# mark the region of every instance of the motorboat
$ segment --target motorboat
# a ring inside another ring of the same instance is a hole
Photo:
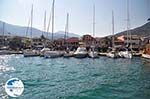
[[[85,47],[78,47],[74,54],[76,58],[86,58],[88,54],[88,53]]]
[[[115,51],[111,51],[106,54],[106,56],[110,58],[117,58],[118,56],[116,52]]]
[[[93,46],[91,50],[90,50],[88,54],[89,58],[99,58],[98,54],[95,50],[94,52],[94,48]]]
[[[118,53],[119,57],[123,58],[127,58],[131,59],[132,57],[132,53],[127,50],[128,51],[121,51]]]
[[[143,58],[150,59],[150,55],[148,54],[142,54],[142,56]]]
[[[145,58],[150,59],[150,44],[146,44],[145,48],[143,52],[142,57]]]
[[[90,51],[88,54],[89,58],[99,58],[98,53],[94,51]]]
[[[106,56],[110,58],[117,58],[118,57],[118,53],[117,53],[115,48],[113,47],[114,48],[110,47],[109,48],[108,53],[106,53]]]

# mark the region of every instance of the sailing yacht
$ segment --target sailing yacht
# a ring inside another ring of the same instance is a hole
[[[23,53],[24,57],[28,57],[39,56],[40,55],[39,51],[30,49],[27,49],[23,51]],[[33,5],[32,3],[31,14],[31,25],[30,30],[31,28],[31,35],[30,33],[31,38],[30,36],[31,46],[32,44],[32,30],[33,16]],[[28,22],[28,24],[29,24],[29,23]],[[27,27],[27,29],[28,29],[28,28]],[[28,33],[28,30],[27,31]],[[26,34],[27,34],[27,33],[26,32]]]
[[[55,51],[51,50],[49,51],[45,51],[44,53],[44,57],[47,58],[54,58],[59,57],[63,55],[63,52]],[[55,0],[53,0],[52,5],[52,39],[51,39],[53,43],[53,39],[54,27],[54,10],[55,6],[54,8]]]
[[[69,35],[69,13],[67,13],[67,16],[65,29],[64,42],[64,43],[66,46],[66,50],[63,56],[65,58],[73,57],[74,56],[73,52],[71,52],[68,46],[68,43],[65,41],[68,39]]]
[[[91,48],[88,54],[89,58],[99,58],[98,55],[98,54],[95,50],[94,39],[93,39]],[[95,35],[95,4],[93,7],[93,38]]]
[[[48,51],[49,51],[51,50],[47,47],[46,46],[46,40],[44,40],[44,48],[40,50],[40,56],[43,57],[44,57],[44,53]],[[43,25],[44,27],[43,30],[45,34],[46,32],[45,33],[46,29],[46,12],[45,10],[44,17],[44,25]],[[47,39],[48,37],[48,33],[49,31],[47,29]],[[48,27],[49,29],[49,26]],[[43,34],[42,33],[42,35],[43,35]]]
[[[112,10],[112,35],[113,33],[112,38],[112,48],[110,48],[110,50],[106,55],[107,57],[112,58],[117,58],[117,54],[114,46],[114,12]]]
[[[127,45],[131,45],[129,43],[129,36],[130,34],[130,39],[131,39],[130,26],[129,27],[130,23],[130,19],[129,8],[129,0],[127,0]],[[125,51],[121,51],[118,53],[120,57],[125,58],[129,58],[130,60],[133,56],[131,50],[132,52],[132,47],[130,52],[128,47]]]

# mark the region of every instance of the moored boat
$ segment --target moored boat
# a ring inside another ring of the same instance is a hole
[[[112,47],[109,48],[109,52],[106,54],[107,57],[112,58],[117,58],[118,57],[115,46],[114,41],[114,37],[115,39],[114,34],[114,12],[112,10]]]
[[[67,52],[69,53],[64,53],[63,57],[65,58],[74,57],[75,56],[73,52]]]
[[[133,55],[132,54],[130,51],[126,50],[127,51],[122,51],[118,52],[119,57],[123,58],[127,58],[131,59]]]
[[[143,52],[142,57],[145,58],[150,59],[150,44],[147,44]]]
[[[142,54],[142,57],[145,58],[150,59],[150,55],[148,54]]]
[[[88,55],[87,51],[85,47],[78,47],[75,53],[74,54],[76,58],[86,58]]]
[[[115,51],[111,51],[106,54],[106,56],[110,58],[117,58],[118,56],[116,52]]]
[[[94,51],[90,51],[88,54],[89,58],[99,58],[98,53]]]

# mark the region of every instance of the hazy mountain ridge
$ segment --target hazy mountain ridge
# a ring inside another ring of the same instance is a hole
[[[22,37],[26,36],[27,27],[17,26],[18,25],[13,25],[6,23],[5,24],[5,35],[18,36],[24,36]],[[147,23],[139,27],[135,28],[130,31],[132,35],[137,35],[143,37],[145,37],[150,36],[150,22]],[[32,37],[39,37],[43,34],[46,38],[47,34],[47,33],[44,32],[35,28],[33,28],[32,33]],[[56,32],[52,35],[54,35],[54,39],[63,38],[64,38],[65,32],[63,31],[59,31],[57,32]],[[3,33],[3,23],[4,22],[0,21],[0,35],[4,34]],[[69,37],[79,37],[81,36],[74,33],[69,33]],[[126,35],[127,33],[127,31],[122,31],[124,32],[117,33],[116,36]],[[28,28],[28,31],[27,36],[30,37],[31,28]],[[48,34],[48,38],[52,39],[51,38],[51,35],[53,34],[49,33]]]
[[[12,24],[5,23],[5,35],[18,36],[24,36],[22,37],[26,36],[26,34],[27,28],[28,28],[28,31],[27,36],[30,37],[31,33],[31,28],[26,27],[19,26],[15,25],[10,25]],[[32,28],[32,37],[39,37],[43,34],[46,38],[47,34],[47,33],[44,32],[38,29],[34,28]],[[57,31],[59,32],[55,32],[54,35],[54,39],[61,38],[63,38],[65,34],[65,32],[61,31]],[[0,35],[4,34],[3,33],[3,23],[4,22],[0,21]],[[80,36],[74,33],[69,33],[69,37],[80,37]],[[51,35],[53,34],[49,33],[48,32],[48,38],[51,38]]]
[[[147,23],[139,27],[132,29],[130,30],[132,31],[130,31],[132,35],[137,35],[143,37],[145,37],[150,36],[150,22]],[[117,33],[116,36],[125,35],[127,35],[127,31],[122,31],[124,32]]]

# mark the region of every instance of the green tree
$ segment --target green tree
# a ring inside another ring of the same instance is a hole
[[[10,48],[13,50],[21,49],[23,46],[23,44],[21,38],[17,37],[14,37],[9,43]]]

